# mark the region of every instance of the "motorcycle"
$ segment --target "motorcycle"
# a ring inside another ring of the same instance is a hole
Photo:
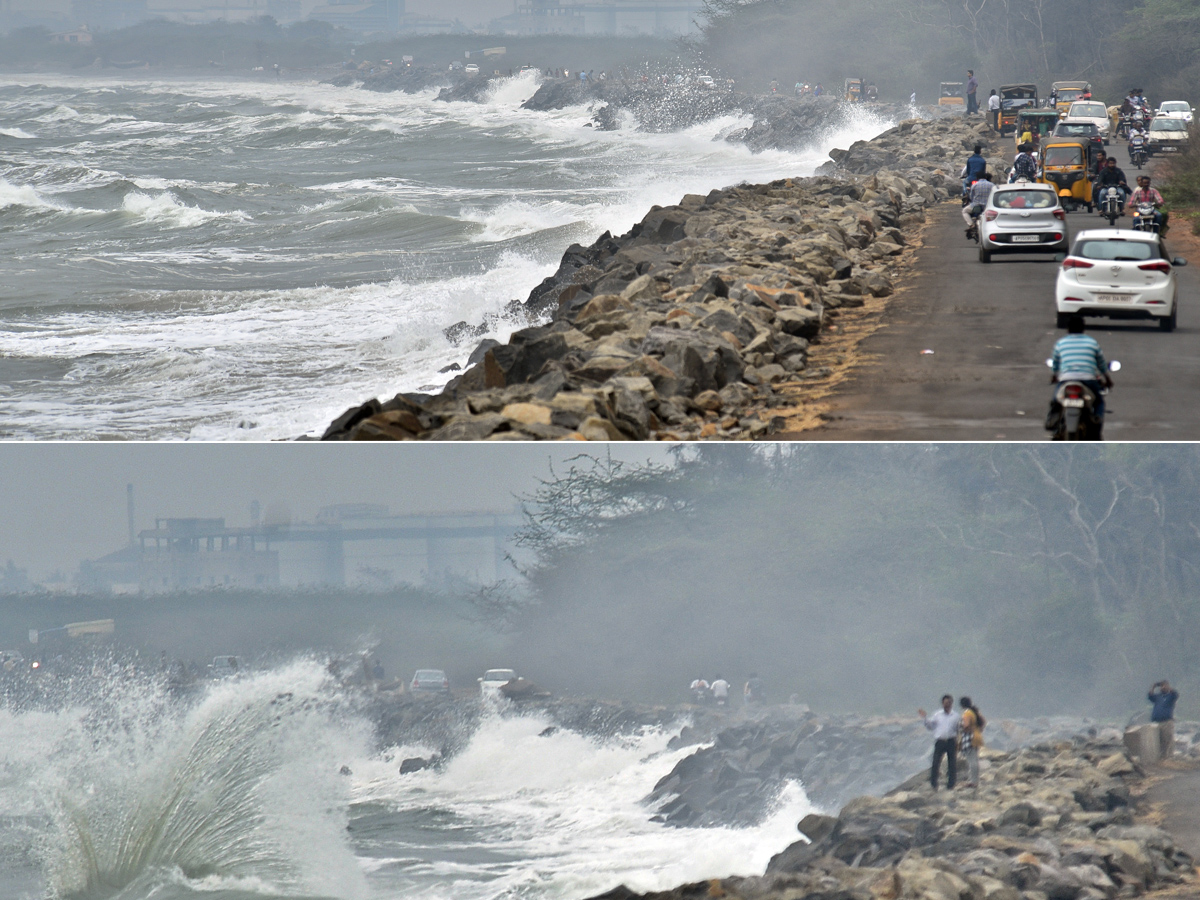
[[[1115,224],[1117,219],[1124,215],[1124,194],[1121,188],[1115,184],[1101,189],[1100,210],[1100,215],[1108,219],[1110,226]]]
[[[1131,162],[1135,165],[1138,170],[1141,170],[1147,161],[1147,153],[1144,145],[1131,145],[1129,151]]]
[[[1132,229],[1137,231],[1159,233],[1161,229],[1156,217],[1157,211],[1153,203],[1138,203],[1133,213]]]
[[[1051,441],[1102,441],[1103,415],[1097,413],[1098,397],[1094,391],[1081,381],[1070,380],[1058,383],[1046,422],[1046,429],[1052,432]],[[1111,372],[1119,371],[1122,365],[1117,361],[1111,361],[1108,367]],[[1106,396],[1110,390],[1104,387],[1099,394]],[[1054,362],[1049,359],[1045,362],[1052,367]]]

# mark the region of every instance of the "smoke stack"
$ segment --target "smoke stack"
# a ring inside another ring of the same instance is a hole
[[[134,546],[135,542],[135,520],[134,497],[134,486],[130,482],[127,486],[127,510],[128,542],[130,547]]]

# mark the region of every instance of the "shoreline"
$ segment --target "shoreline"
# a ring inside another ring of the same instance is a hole
[[[985,123],[957,116],[906,120],[870,140],[835,150],[813,176],[711,191],[707,196],[689,195],[673,206],[653,208],[641,222],[619,238],[606,233],[588,247],[568,247],[557,271],[507,312],[538,323],[513,333],[507,345],[484,339],[440,394],[401,393],[384,403],[375,398],[342,414],[324,431],[323,440],[524,440],[547,439],[629,440],[758,439],[796,430],[812,412],[808,407],[841,362],[823,349],[842,346],[840,322],[875,315],[885,307],[918,243],[927,208],[958,196],[958,170],[975,142],[995,149]],[[451,328],[470,335],[469,322]],[[1006,172],[1004,158],[989,161]]]

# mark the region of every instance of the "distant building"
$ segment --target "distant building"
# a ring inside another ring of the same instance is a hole
[[[52,43],[63,44],[79,44],[84,45],[93,43],[93,36],[86,25],[73,31],[56,33],[52,34],[50,39]]]
[[[218,21],[243,22],[267,16],[285,24],[301,19],[303,6],[300,0],[146,0],[147,16],[188,23],[205,23]]]
[[[395,32],[400,30],[405,11],[405,0],[328,0],[330,1],[313,9],[309,14],[309,18],[327,22],[334,25],[361,32]]]
[[[701,0],[579,0],[575,2],[559,0],[518,0],[515,13],[493,21],[493,29],[500,32],[527,35],[548,34],[681,36],[697,30],[695,20],[703,6]]]

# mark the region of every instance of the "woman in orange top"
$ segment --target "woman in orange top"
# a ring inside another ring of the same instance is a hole
[[[964,696],[959,699],[963,711],[961,719],[959,756],[967,768],[968,778],[965,786],[974,787],[979,783],[979,752],[983,745],[982,733],[985,723],[983,716],[972,703],[969,697]]]

